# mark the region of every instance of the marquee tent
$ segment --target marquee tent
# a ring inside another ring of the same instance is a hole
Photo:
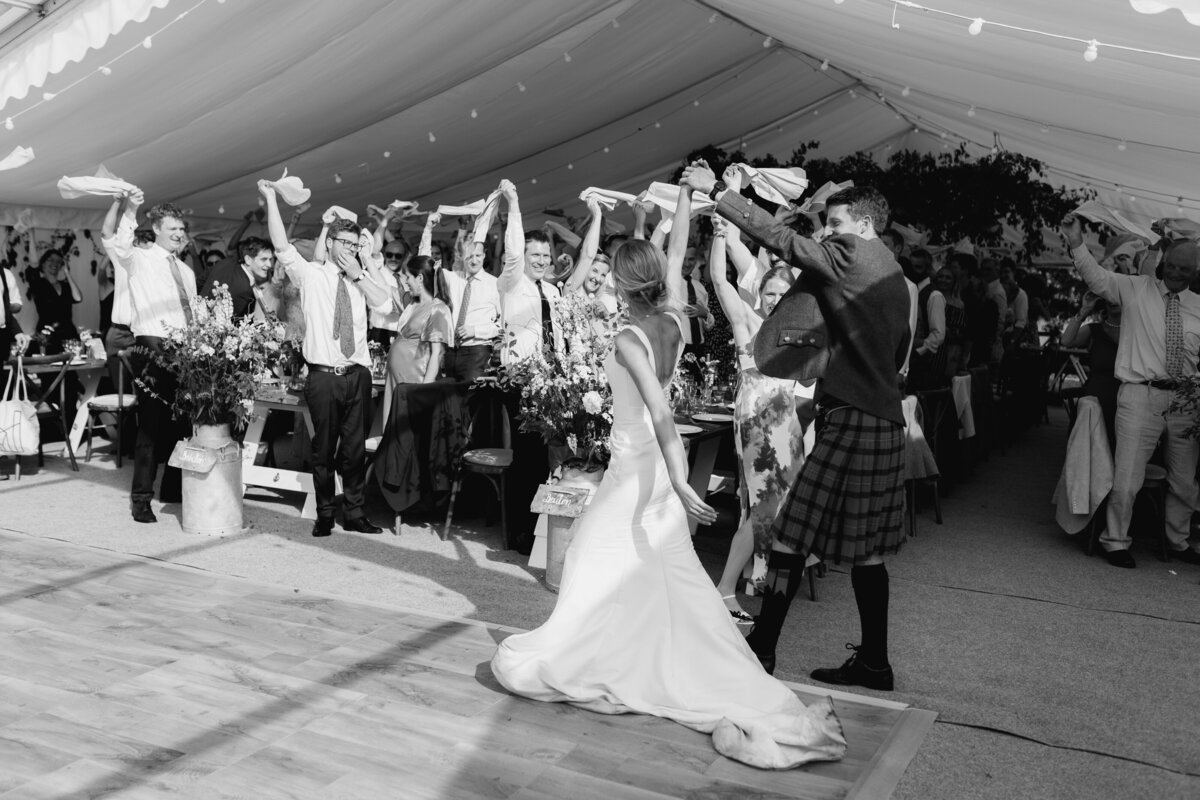
[[[710,143],[787,157],[799,142],[819,140],[815,156],[835,158],[863,149],[884,160],[893,149],[912,148],[937,153],[965,141],[973,155],[1004,147],[1043,160],[1053,182],[1098,188],[1105,200],[1135,217],[1200,216],[1200,106],[1200,31],[1179,9],[1200,23],[1196,2],[1144,0],[927,0],[576,0],[62,0],[41,4],[0,0],[0,91],[0,159],[19,146],[33,148],[33,161],[0,173],[0,223],[53,227],[95,226],[106,203],[102,197],[65,201],[54,188],[60,176],[92,175],[99,164],[144,188],[150,202],[173,199],[211,227],[226,224],[256,205],[255,180],[290,170],[313,190],[314,203],[359,209],[397,199],[420,201],[422,208],[479,199],[506,176],[518,184],[523,209],[534,222],[549,207],[580,214],[579,189],[591,185],[633,192],[668,174],[690,150]]]

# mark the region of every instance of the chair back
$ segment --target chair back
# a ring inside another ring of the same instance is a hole
[[[468,401],[473,405],[467,437],[468,448],[497,447],[504,449],[512,449],[512,423],[505,400],[504,394],[497,390],[480,389]]]

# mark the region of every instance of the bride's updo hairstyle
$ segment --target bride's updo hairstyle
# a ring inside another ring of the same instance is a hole
[[[638,303],[660,310],[667,303],[666,266],[665,257],[660,249],[646,240],[630,240],[621,245],[613,257],[612,272],[616,287],[630,304]]]

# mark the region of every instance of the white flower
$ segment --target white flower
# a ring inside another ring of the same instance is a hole
[[[586,393],[582,399],[583,408],[588,414],[596,415],[600,414],[603,408],[603,400],[598,392],[593,390]]]

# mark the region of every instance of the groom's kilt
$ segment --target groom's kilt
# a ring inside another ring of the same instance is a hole
[[[815,447],[805,461],[771,531],[780,542],[803,554],[811,553],[833,563],[861,561],[871,556],[897,552],[906,539],[903,523],[904,501],[903,481],[905,440],[903,426],[849,406],[839,406],[825,413]]]

